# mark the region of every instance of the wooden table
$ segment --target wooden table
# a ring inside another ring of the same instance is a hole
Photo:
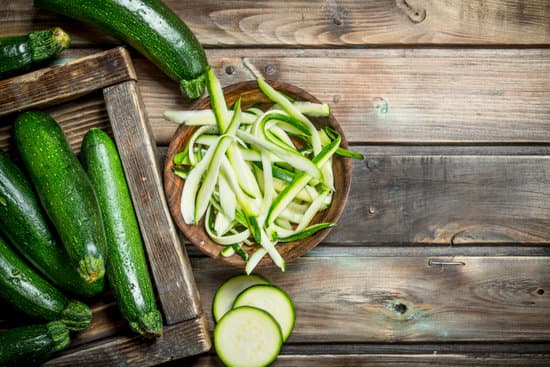
[[[350,143],[368,159],[354,162],[352,191],[343,218],[326,241],[307,255],[289,264],[285,273],[266,269],[259,272],[289,291],[297,308],[297,325],[276,364],[280,366],[385,366],[438,364],[455,366],[550,365],[550,93],[550,0],[483,1],[465,0],[230,1],[216,0],[192,1],[165,0],[190,27],[206,48],[208,59],[224,85],[262,75],[298,85],[330,104]],[[0,0],[0,35],[14,35],[59,24],[73,37],[73,46],[62,55],[71,59],[113,47],[118,42],[94,29],[56,15],[32,9],[31,0]],[[161,118],[165,109],[182,109],[190,104],[179,95],[177,87],[147,61],[133,53],[140,88],[158,146],[163,153],[176,127]],[[214,291],[226,277],[242,272],[207,258],[187,246],[211,331],[213,325],[210,310]],[[94,113],[79,116],[79,106],[72,106],[68,117],[94,125],[104,123],[107,116],[98,96],[90,96],[86,108],[97,106]],[[190,366],[217,366],[221,364],[213,352],[183,361]]]

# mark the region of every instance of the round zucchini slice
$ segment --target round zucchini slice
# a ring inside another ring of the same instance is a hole
[[[217,322],[231,309],[236,298],[241,292],[251,286],[259,284],[269,284],[269,281],[258,275],[238,275],[229,279],[222,284],[217,291],[213,300],[212,311],[214,319]]]
[[[271,314],[280,326],[283,337],[283,341],[286,341],[292,332],[295,322],[295,308],[288,294],[280,288],[274,285],[268,284],[262,284],[251,286],[238,295],[232,307],[237,308],[243,306],[250,306],[262,309]]]
[[[214,333],[214,345],[218,356],[224,364],[230,367],[254,367],[267,366],[273,362],[277,357],[280,351],[283,341],[282,335],[279,325],[271,315],[265,311],[254,307],[246,306],[242,306],[231,310],[224,315],[216,326]]]

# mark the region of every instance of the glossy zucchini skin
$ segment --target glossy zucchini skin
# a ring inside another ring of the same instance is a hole
[[[54,119],[44,112],[36,111],[25,111],[17,116],[13,128],[15,141],[23,163],[35,188],[43,208],[56,229],[70,260],[83,279],[89,284],[102,280],[105,270],[103,254],[106,246],[106,241],[98,201],[90,181],[77,158],[72,151],[61,128]]]
[[[162,317],[157,308],[153,289],[149,274],[141,236],[121,162],[114,142],[105,132],[99,129],[91,129],[85,136],[82,144],[81,159],[98,196],[107,238],[107,277],[113,294],[121,312],[133,330],[147,337],[155,337],[162,335]]]
[[[55,286],[77,295],[87,297],[95,295],[103,290],[103,279],[90,284],[86,283],[78,273],[76,269],[69,264],[67,253],[55,237],[54,233],[51,229],[30,183],[21,170],[4,152],[0,150],[0,231],[20,253],[30,263]]]
[[[61,322],[54,321],[47,324],[39,324],[15,328],[6,331],[0,332],[0,365],[7,367],[36,365],[45,361],[54,353],[67,347],[70,342],[69,332],[66,326]]]
[[[22,72],[28,69],[34,64],[53,57],[69,46],[71,41],[69,35],[60,28],[56,27],[51,29],[37,31],[24,35],[6,37],[0,38],[0,79],[13,75],[18,72]]]
[[[33,318],[48,321],[62,321],[70,330],[83,330],[89,325],[92,315],[88,306],[76,300],[70,300],[63,294],[44,279],[17,255],[18,254],[0,237],[0,298]]]
[[[198,98],[205,91],[205,69],[207,62],[203,48],[195,36],[182,20],[169,8],[159,0],[34,0],[35,6],[67,16],[93,25],[128,44],[136,49],[163,71],[166,75],[180,83],[180,89],[185,96],[191,98]]]

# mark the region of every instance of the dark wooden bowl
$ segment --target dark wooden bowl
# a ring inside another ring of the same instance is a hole
[[[180,206],[181,194],[185,181],[177,176],[172,172],[174,155],[183,149],[196,128],[182,125],[176,131],[169,146],[164,168],[164,184],[167,201],[173,218],[179,228],[185,235],[200,251],[209,256],[239,267],[244,267],[245,263],[240,256],[223,257],[219,253],[224,247],[213,242],[208,236],[204,228],[204,218],[199,224],[189,225],[184,222],[181,213]],[[333,197],[333,202],[329,208],[317,214],[312,223],[331,222],[337,222],[342,214],[349,194],[351,183],[351,166],[350,159],[335,155],[333,161],[333,168],[336,192]],[[259,89],[255,80],[233,84],[223,89],[228,106],[232,105],[238,97],[242,96],[242,108],[246,109],[255,104],[272,104]],[[312,236],[303,240],[279,244],[277,248],[283,258],[288,262],[304,254],[313,248],[327,236],[331,229],[329,228],[318,232]],[[302,89],[286,83],[276,81],[270,83],[274,88],[297,100],[308,101],[320,103],[319,100]],[[327,118],[311,118],[312,122],[318,127],[330,125],[342,135],[342,141],[341,146],[347,148],[347,142],[340,126],[332,114]],[[210,99],[206,97],[196,102],[190,109],[203,109],[210,108]],[[267,254],[257,266],[261,267],[272,264],[272,261]],[[244,246],[251,254],[254,250]]]

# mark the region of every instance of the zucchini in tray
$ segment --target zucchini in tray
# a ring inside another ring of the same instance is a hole
[[[84,166],[97,193],[104,224],[107,240],[107,247],[106,256],[107,262],[106,275],[118,306],[125,319],[129,322],[131,329],[147,337],[154,337],[162,335],[162,317],[156,306],[156,301],[148,271],[147,264],[137,220],[120,159],[114,142],[105,132],[99,129],[90,129],[82,142],[81,158]]]
[[[106,239],[97,198],[89,178],[71,149],[61,128],[54,119],[44,112],[34,111],[27,111],[18,115],[14,124],[14,140],[24,165],[37,192],[41,203],[46,213],[53,224],[67,253],[71,265],[76,268],[82,278],[89,284],[102,280],[105,270],[103,254],[106,246]]]
[[[29,263],[33,265],[50,281],[56,286],[77,295],[87,297],[95,295],[102,291],[104,281],[100,280],[90,284],[86,283],[79,274],[76,268],[67,263],[67,253],[55,237],[48,223],[30,183],[19,168],[4,152],[0,151],[0,231]]]
[[[69,46],[71,41],[69,35],[60,28],[56,27],[51,29],[36,31],[25,35],[6,37],[0,38],[0,79],[7,77],[16,73],[24,71],[29,68],[34,64],[45,60],[54,57]]]
[[[66,326],[62,322],[54,321],[47,324],[40,324],[20,327],[5,331],[0,332],[0,365],[5,367],[31,365],[35,365],[45,361],[54,353],[66,348],[70,342],[69,332]]]
[[[182,94],[190,98],[197,98],[205,91],[205,70],[207,62],[203,48],[192,32],[174,12],[159,0],[78,0],[34,0],[34,4],[39,8],[59,13],[72,18],[94,25],[115,37],[127,43],[145,56],[171,78],[179,83]]]
[[[70,330],[83,330],[87,328],[92,318],[91,310],[84,304],[78,301],[69,299],[58,290],[45,280],[20,258],[16,252],[0,237],[0,298],[33,318],[49,321],[62,321]]]

